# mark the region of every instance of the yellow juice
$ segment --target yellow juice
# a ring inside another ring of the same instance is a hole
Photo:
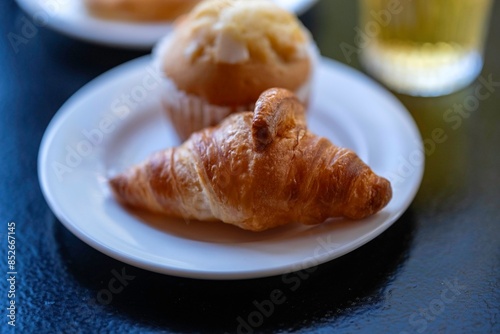
[[[442,95],[463,87],[472,81],[480,71],[482,64],[482,53],[489,13],[492,4],[492,0],[359,0],[360,8],[360,37],[361,61],[368,71],[394,90],[415,95]]]

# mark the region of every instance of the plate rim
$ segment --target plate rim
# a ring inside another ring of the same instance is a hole
[[[194,269],[166,267],[149,259],[142,259],[133,254],[124,254],[105,245],[94,239],[70,221],[63,209],[55,203],[55,199],[52,193],[47,171],[50,168],[44,167],[45,158],[51,149],[49,144],[57,133],[56,129],[65,118],[70,117],[68,111],[73,103],[88,95],[98,83],[108,81],[109,76],[113,77],[116,71],[121,71],[127,67],[133,68],[148,60],[150,56],[146,55],[120,65],[104,73],[83,86],[65,102],[55,114],[48,125],[41,140],[37,163],[38,176],[40,185],[44,198],[52,211],[61,223],[77,237],[95,249],[104,254],[123,262],[143,269],[162,274],[189,278],[225,280],[267,277],[289,273],[295,271],[290,265],[275,266],[271,269],[239,271],[234,272],[221,270],[217,271],[202,271]],[[375,229],[343,246],[341,250],[336,252],[333,257],[327,253],[315,257],[316,265],[334,260],[366,244],[380,235],[398,220],[411,204],[420,186],[424,171],[424,165],[422,162],[421,168],[417,168],[414,181],[415,185],[409,193],[402,207],[391,217],[378,225]],[[361,72],[337,61],[323,57],[321,63],[328,67],[332,66],[347,72],[351,75],[366,82],[370,89],[377,91],[377,95],[381,95],[384,99],[397,106],[398,112],[412,130],[411,138],[419,137],[418,148],[423,151],[423,145],[421,135],[412,116],[398,99],[378,83]]]
[[[79,17],[84,19],[83,22],[71,20],[61,20],[60,16],[49,10],[49,13],[40,0],[15,0],[18,6],[34,21],[37,14],[44,12],[49,14],[45,22],[37,25],[49,28],[61,34],[75,39],[106,46],[128,49],[141,50],[151,50],[160,39],[171,31],[173,21],[161,22],[147,22],[117,21],[101,19],[88,14],[82,13]],[[319,0],[296,0],[292,8],[287,8],[298,16],[304,13],[315,4]],[[94,28],[89,30],[84,24],[92,23],[101,26],[99,29]],[[130,33],[116,32],[118,27],[125,29]],[[130,32],[137,33],[137,36],[132,38]],[[150,34],[145,39],[144,34]]]

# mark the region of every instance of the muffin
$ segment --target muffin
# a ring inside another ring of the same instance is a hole
[[[206,0],[197,5],[192,11],[177,22],[173,32],[160,41],[153,51],[155,65],[161,74],[163,83],[161,93],[163,106],[182,141],[195,131],[217,124],[232,112],[253,110],[255,103],[262,92],[273,87],[285,88],[295,93],[301,102],[307,105],[309,98],[313,70],[317,51],[309,33],[295,15],[267,0]]]
[[[84,0],[85,5],[92,15],[106,19],[129,21],[171,21],[177,18],[177,17],[190,11],[201,0]]]

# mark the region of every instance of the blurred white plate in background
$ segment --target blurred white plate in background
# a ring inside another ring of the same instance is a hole
[[[19,6],[30,16],[37,26],[47,27],[72,37],[100,44],[117,47],[137,49],[151,49],[160,38],[171,31],[172,27],[170,23],[139,23],[105,20],[97,18],[89,14],[81,0],[16,0]],[[314,4],[317,0],[274,0],[275,2],[293,12],[301,14]]]

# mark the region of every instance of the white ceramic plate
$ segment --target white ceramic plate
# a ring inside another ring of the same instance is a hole
[[[40,26],[46,26],[66,35],[91,42],[112,46],[119,47],[139,49],[150,49],[162,37],[171,31],[171,23],[142,23],[124,22],[105,20],[94,17],[87,12],[82,0],[16,0],[20,7],[31,16],[35,23]],[[278,4],[291,11],[300,14],[304,12],[318,0],[273,0]]]
[[[240,279],[275,275],[309,267],[334,259],[363,245],[387,229],[409,206],[419,186],[423,172],[423,148],[419,133],[410,115],[395,98],[362,74],[344,65],[325,59],[321,61],[316,79],[308,125],[313,132],[327,137],[338,145],[351,148],[380,175],[387,177],[393,182],[393,198],[386,208],[372,217],[358,221],[336,220],[312,227],[291,225],[260,233],[249,232],[221,223],[186,222],[181,220],[160,220],[155,217],[139,216],[127,211],[114,201],[107,184],[107,177],[143,159],[154,151],[178,144],[178,140],[159,108],[156,76],[149,65],[150,57],[143,57],[118,67],[89,83],[74,95],[58,112],[46,130],[39,153],[39,178],[43,192],[50,207],[62,223],[78,237],[93,247],[110,256],[127,263],[156,272],[186,277],[216,279]]]

